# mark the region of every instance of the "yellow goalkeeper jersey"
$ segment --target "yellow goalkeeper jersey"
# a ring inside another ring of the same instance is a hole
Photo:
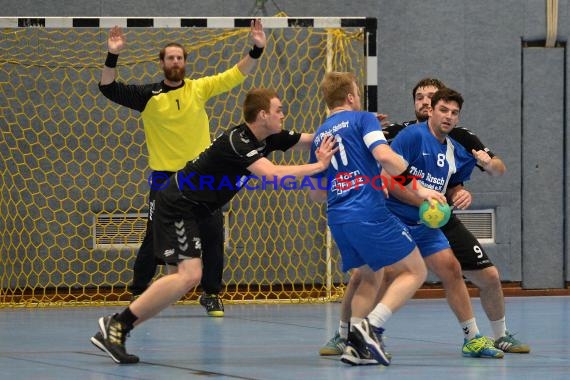
[[[102,92],[106,97],[115,102],[141,112],[149,156],[149,165],[152,170],[159,171],[177,171],[184,167],[187,162],[193,159],[210,145],[211,141],[208,116],[205,109],[206,102],[212,97],[230,90],[244,81],[245,77],[236,66],[219,74],[195,79],[185,78],[183,83],[180,87],[174,88],[167,86],[162,82],[142,85],[129,85],[115,81],[107,85],[99,86]]]

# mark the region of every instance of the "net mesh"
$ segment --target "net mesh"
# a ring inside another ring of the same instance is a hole
[[[0,59],[0,155],[0,306],[112,303],[129,299],[126,287],[132,276],[132,264],[144,233],[149,173],[144,134],[138,113],[112,103],[100,94],[97,85],[106,53],[107,29],[91,28],[1,28],[0,43],[3,53]],[[326,220],[323,206],[309,202],[304,191],[267,190],[241,191],[225,211],[225,244],[224,301],[268,302],[282,300],[301,302],[328,300],[338,297],[344,287],[338,254],[326,237]],[[207,106],[212,135],[241,122],[240,106],[247,89],[254,87],[273,87],[281,95],[285,108],[284,128],[310,133],[327,116],[317,90],[325,70],[353,71],[365,83],[364,32],[359,28],[326,29],[312,28],[266,28],[268,46],[256,70],[243,85],[210,100]],[[130,83],[145,83],[162,80],[162,74],[158,65],[158,50],[168,42],[183,42],[189,53],[186,74],[195,78],[223,71],[239,60],[250,45],[249,28],[130,28],[126,29],[127,47],[118,62],[118,79]],[[306,163],[307,153],[276,153],[272,158],[279,164]],[[186,295],[185,301],[195,302],[198,289]],[[328,259],[327,249],[333,249]]]

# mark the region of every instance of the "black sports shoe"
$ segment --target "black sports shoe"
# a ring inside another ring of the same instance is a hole
[[[362,341],[367,345],[374,358],[381,364],[388,366],[391,360],[391,355],[389,357],[385,350],[385,347],[382,341],[382,334],[384,330],[373,326],[369,322],[367,317],[361,323],[354,325],[354,334],[356,341]]]
[[[108,354],[115,363],[125,364],[139,363],[139,356],[128,354],[125,348],[125,342],[127,335],[126,329],[123,324],[115,320],[116,314],[104,317],[101,317],[98,321],[100,332],[96,333],[90,340],[96,347]]]
[[[380,343],[381,347],[389,361],[391,362],[392,358],[392,354],[387,351],[386,346],[384,339],[383,334],[385,330],[384,328],[380,327],[379,328],[372,326],[373,330],[377,337]]]
[[[224,317],[224,308],[222,300],[218,294],[209,294],[203,293],[199,298],[199,303],[206,309],[208,316],[215,317]]]
[[[378,365],[380,364],[374,357],[370,351],[366,343],[356,337],[354,333],[349,332],[348,339],[346,346],[341,357],[341,361],[354,366],[359,365]]]

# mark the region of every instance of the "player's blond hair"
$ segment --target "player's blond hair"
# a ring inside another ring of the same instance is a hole
[[[354,84],[357,84],[356,76],[354,74],[347,72],[330,72],[326,73],[320,85],[320,89],[323,95],[323,97],[328,108],[331,109],[345,104],[348,95],[354,93]]]

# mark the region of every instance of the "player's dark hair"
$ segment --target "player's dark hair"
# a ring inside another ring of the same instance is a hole
[[[277,92],[271,89],[260,88],[256,88],[249,91],[246,95],[243,105],[243,113],[245,122],[251,123],[255,121],[259,112],[263,110],[269,113],[270,107],[271,99],[275,98],[279,98]]]
[[[431,99],[431,106],[434,110],[436,105],[439,101],[452,102],[456,102],[461,110],[464,100],[461,94],[454,90],[447,88],[442,88],[435,93]]]
[[[419,81],[414,87],[412,93],[413,98],[415,101],[415,96],[418,89],[424,87],[433,86],[437,88],[439,90],[446,87],[444,83],[438,79],[434,78],[424,78]]]
[[[159,58],[162,62],[164,60],[166,48],[171,47],[177,47],[183,50],[184,61],[186,61],[187,57],[187,52],[184,47],[181,44],[173,42],[171,43],[169,43],[162,48],[159,53]]]

